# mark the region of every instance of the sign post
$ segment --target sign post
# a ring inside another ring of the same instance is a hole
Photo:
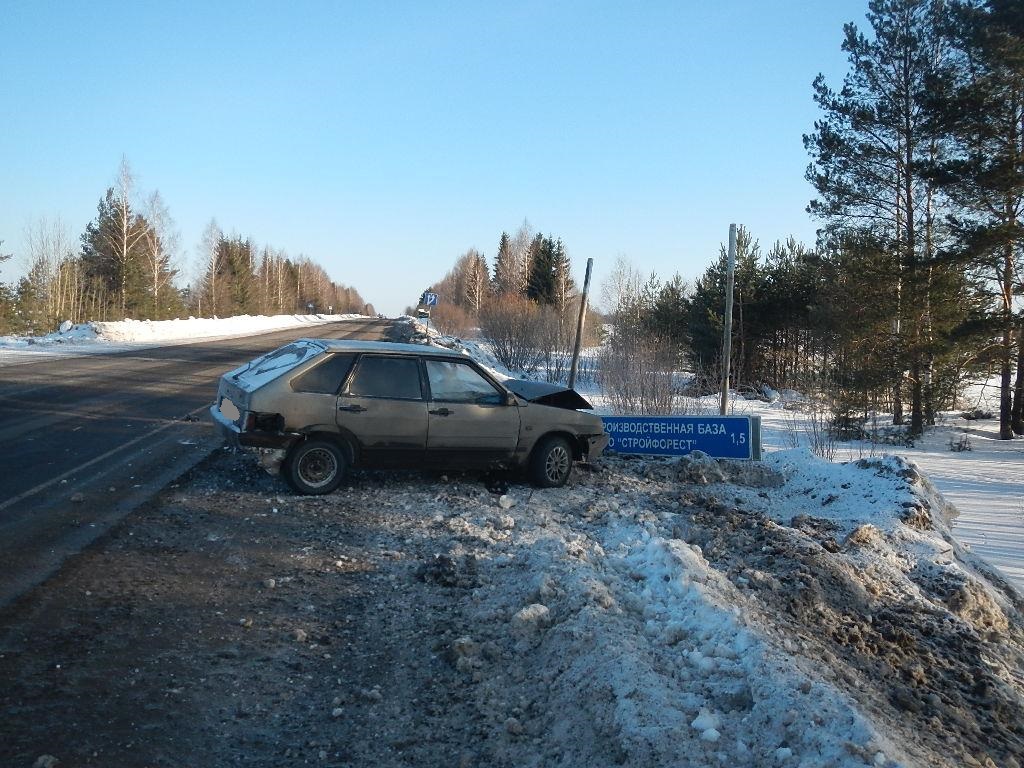
[[[721,416],[726,416],[728,409],[728,396],[730,373],[732,319],[734,284],[735,263],[737,244],[737,226],[731,223],[729,231],[729,243],[724,318],[722,364],[723,368],[720,411]]]

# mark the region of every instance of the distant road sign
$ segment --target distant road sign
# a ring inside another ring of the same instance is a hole
[[[432,306],[436,306],[438,303],[438,294],[430,292],[424,292],[422,299],[422,304],[429,307]]]
[[[699,450],[715,458],[748,459],[760,460],[761,456],[760,433],[760,416],[602,416],[605,430],[610,436],[608,450],[621,453],[680,456]]]

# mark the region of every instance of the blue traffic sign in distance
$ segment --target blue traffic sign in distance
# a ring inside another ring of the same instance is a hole
[[[424,292],[422,300],[423,305],[428,306],[436,306],[438,303],[438,294],[430,292]]]
[[[759,460],[761,456],[760,433],[760,416],[602,416],[605,430],[610,439],[607,450],[622,453],[679,456],[698,450],[714,458],[749,459]]]

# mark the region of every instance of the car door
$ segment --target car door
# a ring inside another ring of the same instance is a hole
[[[340,428],[354,436],[359,446],[359,462],[371,466],[418,466],[423,462],[427,433],[427,404],[424,398],[419,363],[415,357],[364,354],[359,357],[337,401],[337,422]]]
[[[520,418],[518,406],[509,403],[506,393],[491,382],[468,361],[427,359],[425,365],[430,393],[427,435],[427,458],[429,463],[452,468],[489,466],[499,463],[507,463],[513,456],[519,440]]]

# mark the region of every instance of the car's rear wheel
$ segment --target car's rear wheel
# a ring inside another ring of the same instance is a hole
[[[320,495],[330,493],[336,489],[343,479],[347,468],[347,461],[343,451],[337,444],[328,440],[310,439],[295,447],[285,462],[284,473],[289,483],[297,492],[307,495]]]
[[[531,457],[529,469],[531,479],[536,486],[543,487],[560,487],[565,485],[572,471],[573,459],[572,451],[568,442],[564,437],[553,435],[540,440]]]

